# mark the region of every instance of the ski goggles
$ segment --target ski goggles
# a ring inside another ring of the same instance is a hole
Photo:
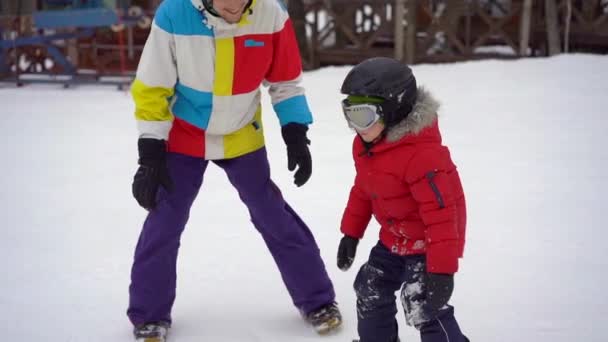
[[[342,107],[344,115],[350,127],[356,130],[361,131],[369,129],[371,127],[381,119],[381,109],[380,105],[367,103],[355,104],[351,103],[348,99],[342,100]]]

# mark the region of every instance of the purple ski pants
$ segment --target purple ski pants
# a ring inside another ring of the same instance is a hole
[[[262,149],[234,159],[212,161],[223,169],[249,211],[253,224],[262,236],[277,265],[294,305],[304,314],[335,300],[333,286],[326,272],[319,249],[309,228],[285,201],[276,185],[271,181],[266,149]],[[176,264],[181,235],[188,220],[190,208],[201,187],[208,160],[178,154],[170,153],[167,157],[169,172],[174,185],[170,193],[161,187],[158,193],[158,203],[156,208],[148,213],[136,247],[131,274],[130,297],[127,315],[134,325],[150,322],[163,321],[171,323],[171,311],[176,295]]]

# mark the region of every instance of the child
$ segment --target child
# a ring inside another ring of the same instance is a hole
[[[462,333],[454,316],[454,309],[448,303],[453,290],[453,278],[464,249],[466,214],[464,194],[456,167],[451,159],[448,148],[442,145],[437,119],[438,102],[422,87],[418,88],[410,67],[389,58],[371,58],[354,67],[345,78],[340,91],[348,96],[342,103],[344,114],[348,123],[357,133],[353,146],[356,176],[341,223],[341,230],[344,235],[340,242],[337,260],[339,268],[345,271],[352,265],[358,242],[362,237],[373,214],[381,226],[379,243],[372,249],[368,262],[363,265],[356,277],[354,286],[357,296],[358,332],[362,342],[399,342],[396,315],[397,311],[395,292],[400,289],[407,324],[419,329],[422,342],[464,342],[468,340]]]

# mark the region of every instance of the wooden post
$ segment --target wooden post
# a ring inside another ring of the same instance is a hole
[[[312,43],[310,49],[310,63],[312,69],[316,69],[320,67],[320,63],[317,57],[319,34],[319,10],[317,6],[313,6],[313,18],[311,39]]]
[[[18,19],[18,26],[17,28],[20,34],[30,34],[32,27],[32,22],[31,15],[36,9],[36,0],[0,0],[0,8],[1,12],[0,15],[13,16],[20,16]]]
[[[301,57],[303,69],[308,70],[311,68],[310,63],[310,51],[307,38],[306,31],[306,17],[305,8],[303,0],[292,0],[287,3],[288,11],[293,23],[294,29],[296,36]]]
[[[162,0],[150,0],[149,6],[150,7],[146,9],[148,10],[152,10],[154,13],[160,4]]]
[[[524,0],[524,1],[520,26],[520,46],[519,56],[528,56],[528,50],[529,44],[531,23],[532,5],[532,0]]]
[[[600,0],[584,0],[586,1],[582,1],[582,9],[583,15],[586,21],[593,22],[594,18],[598,15],[600,7]]]
[[[565,21],[564,36],[564,51],[565,53],[569,53],[570,38],[570,31],[572,16],[572,4],[571,0],[566,0],[567,5],[567,9]]]
[[[0,8],[1,12],[0,14],[5,15],[30,15],[36,8],[36,0],[0,0]]]
[[[404,24],[405,4],[405,0],[395,0],[394,7],[394,58],[402,62],[404,57],[405,30]]]
[[[560,45],[561,46],[559,33],[558,18],[557,6],[555,0],[545,0],[545,6],[546,26],[548,42],[548,51],[549,57],[560,53],[561,51]]]
[[[347,21],[343,23],[354,31],[356,19],[356,11],[352,10],[352,5],[345,1],[325,1],[325,2],[337,17],[349,11],[353,16]],[[351,40],[343,31],[340,27],[340,23],[336,19],[338,18],[333,18],[335,24],[334,31],[335,39],[335,43],[334,47],[339,49],[343,49]]]
[[[67,39],[66,42],[66,54],[69,60],[76,69],[78,69],[79,65],[79,56],[78,41],[75,37],[71,39]],[[75,33],[77,29],[73,28],[67,28],[69,29],[65,29],[65,32],[71,33]],[[59,30],[60,33],[64,30]]]
[[[416,25],[417,4],[417,0],[408,0],[407,5],[407,29],[405,59],[406,64],[414,64],[415,61],[417,24]]]

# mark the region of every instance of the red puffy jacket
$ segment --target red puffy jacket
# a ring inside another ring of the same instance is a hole
[[[453,274],[458,270],[458,260],[463,254],[465,238],[466,214],[465,199],[460,179],[447,147],[443,146],[437,120],[438,103],[423,88],[419,88],[417,101],[411,114],[396,126],[389,129],[385,137],[368,150],[358,136],[354,139],[353,154],[357,173],[341,223],[341,231],[346,235],[361,239],[373,214],[381,226],[379,239],[392,252],[400,255],[427,254],[427,272]]]

